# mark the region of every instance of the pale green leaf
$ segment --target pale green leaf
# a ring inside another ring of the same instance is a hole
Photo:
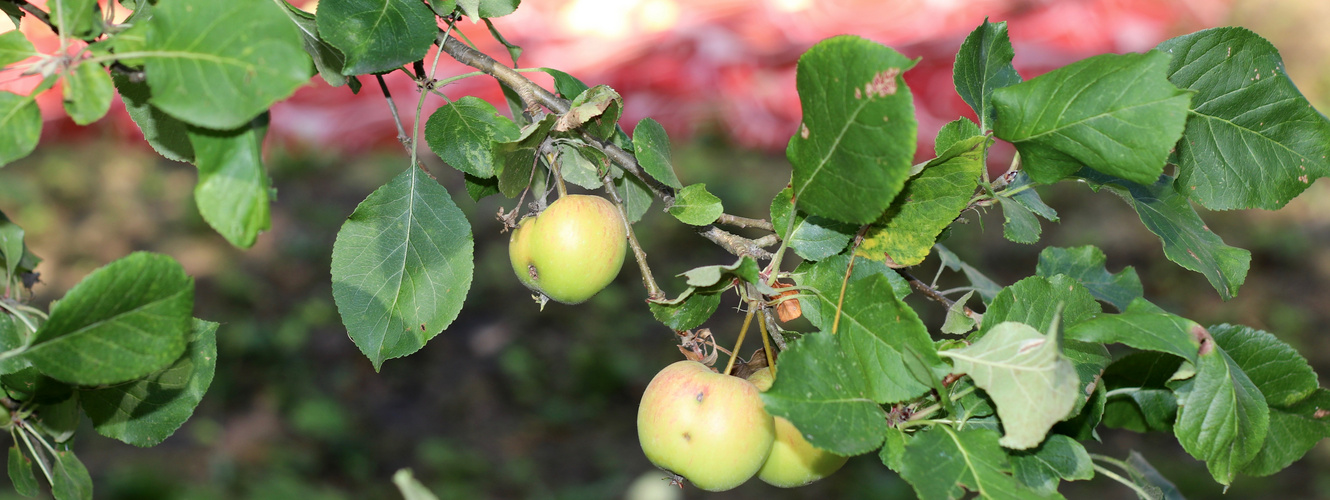
[[[1122,314],[1100,314],[1076,325],[1068,327],[1065,332],[1065,338],[1098,343],[1121,343],[1137,349],[1168,353],[1195,362],[1200,346],[1200,339],[1206,334],[1201,326],[1190,320],[1161,310],[1139,297]]]
[[[77,125],[88,125],[101,119],[109,110],[114,90],[111,78],[105,69],[99,64],[85,62],[74,66],[63,78],[63,101],[66,112]]]
[[[892,49],[875,42],[852,36],[839,36],[822,41],[802,55],[797,65],[796,82],[804,115],[799,128],[789,141],[786,154],[793,167],[792,187],[800,209],[807,213],[856,224],[865,224],[877,219],[901,190],[908,175],[916,145],[917,126],[911,93],[901,75],[916,64]]]
[[[431,9],[418,0],[325,0],[319,4],[316,14],[317,30],[320,36],[346,56],[342,73],[347,76],[386,72],[423,58],[438,34],[438,27]]]
[[[146,36],[143,52],[144,68],[152,93],[149,103],[184,122],[213,129],[230,130],[244,126],[275,102],[288,97],[311,77],[310,57],[303,51],[299,30],[290,22],[277,4],[266,0],[174,0],[155,6]],[[319,10],[330,9],[337,2],[326,2]]]
[[[101,34],[103,27],[101,10],[97,0],[51,0],[48,4],[50,21],[56,27],[56,31],[64,37],[78,39],[91,38]]]
[[[404,468],[397,471],[393,476],[392,481],[402,495],[404,500],[437,500],[437,497],[421,484],[413,475],[412,470],[408,468]]]
[[[248,125],[237,130],[219,131],[189,126],[186,131],[195,155],[195,163],[199,172],[194,191],[195,202],[204,220],[233,245],[240,248],[250,248],[255,242],[259,233],[270,229],[270,180],[262,162],[262,147],[268,124],[268,115],[265,113]]]
[[[311,58],[320,77],[331,86],[339,87],[351,82],[353,92],[358,88],[358,81],[353,77],[348,77],[342,74],[345,63],[345,57],[341,52],[319,36],[316,16],[298,8],[283,0],[284,12],[299,30],[304,50]]]
[[[603,180],[601,174],[601,166],[606,165],[608,161],[604,154],[580,141],[560,141],[555,148],[559,171],[565,180],[589,190],[599,189],[603,187]]]
[[[1150,183],[1160,176],[1170,151],[1181,136],[1187,116],[1190,93],[1176,87],[1165,78],[1170,57],[1158,50],[1143,54],[1103,54],[1074,63],[1019,84],[997,90],[991,95],[996,108],[995,135],[1014,144],[1019,152],[1023,168],[1035,182],[1052,183],[1070,175],[1083,166],[1142,184]]]
[[[52,494],[56,500],[93,500],[93,486],[91,478],[86,468],[72,451],[58,451],[54,456]]]
[[[941,244],[933,245],[943,265],[953,271],[962,271],[970,282],[973,289],[977,291],[985,304],[991,303],[1000,292],[1003,287],[990,279],[977,269],[962,260],[955,254]]]
[[[631,223],[639,222],[649,209],[654,201],[654,197],[648,186],[634,175],[624,175],[615,180],[615,188],[623,202],[627,221]]]
[[[412,166],[368,196],[342,226],[333,248],[332,263],[333,296],[350,337],[378,370],[385,360],[411,354],[444,329],[456,318],[472,282],[474,241],[470,225],[447,191],[419,168]]]
[[[943,157],[947,150],[956,144],[964,140],[977,136],[983,135],[978,126],[972,121],[967,118],[958,118],[958,119],[948,123],[940,129],[935,139],[934,146],[935,155],[938,157]]]
[[[944,333],[958,335],[966,333],[973,329],[976,325],[975,320],[964,312],[967,306],[968,301],[974,293],[974,290],[970,290],[958,299],[949,307],[943,324],[940,330]]]
[[[944,351],[938,354],[953,359],[953,373],[969,375],[979,387],[984,389],[996,404],[1005,432],[1000,442],[1005,447],[1013,449],[1028,449],[1039,445],[1053,424],[1068,417],[1078,398],[1079,384],[1074,366],[1062,353],[1055,334],[1048,336],[1023,323],[1005,322],[992,327],[984,337],[967,347]]]
[[[531,182],[538,149],[548,136],[554,121],[553,115],[546,115],[544,119],[521,128],[519,135],[507,141],[494,141],[492,148],[492,156],[495,163],[499,190],[505,196],[511,198],[517,197]]]
[[[70,290],[51,308],[49,320],[41,325],[23,356],[43,373],[64,382],[81,385],[113,384],[141,377],[158,370],[174,361],[184,350],[192,316],[194,283],[177,262],[167,256],[137,251],[92,272]]]
[[[1197,92],[1192,100],[1192,116],[1177,147],[1178,191],[1213,210],[1244,208],[1279,209],[1318,178],[1330,175],[1330,120],[1313,108],[1287,75],[1277,48],[1256,34],[1241,27],[1225,27],[1201,31],[1164,41],[1158,48],[1173,55],[1168,71],[1172,83]]]
[[[705,184],[692,184],[680,190],[668,211],[678,219],[684,223],[696,226],[708,225],[716,221],[723,211],[723,207],[720,199],[706,190]]]
[[[155,446],[171,435],[191,416],[210,385],[214,375],[217,353],[215,333],[219,324],[195,319],[185,353],[167,368],[134,381],[80,392],[80,400],[83,408],[99,434],[137,446]]]
[[[721,301],[722,293],[697,293],[695,288],[690,288],[674,300],[666,302],[648,302],[648,306],[651,312],[656,319],[673,330],[679,331],[691,329],[699,326],[714,314]]]
[[[1040,331],[1050,331],[1055,327],[1070,328],[1101,312],[1101,307],[1089,292],[1074,279],[1063,275],[1056,275],[1050,278],[1031,276],[1003,289],[989,305],[984,317],[980,335],[986,334],[992,327],[1008,321],[1014,321],[1026,324]],[[1060,325],[1055,324],[1060,312]]]

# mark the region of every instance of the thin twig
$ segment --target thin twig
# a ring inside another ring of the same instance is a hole
[[[955,305],[955,301],[951,300],[941,293],[935,288],[923,282],[904,269],[896,269],[896,272],[908,281],[913,287],[921,292],[930,299],[942,304],[949,310]],[[963,310],[964,314],[977,322],[982,316],[971,309],[967,306],[963,306]]]
[[[728,252],[740,257],[747,256],[760,260],[769,260],[774,256],[762,247],[775,243],[763,237],[763,241],[748,239],[720,229],[713,225],[709,225],[697,228],[698,234],[718,245]]]
[[[607,172],[601,179],[611,200],[618,207],[625,220],[625,224],[629,246],[632,250],[641,272],[644,286],[647,290],[649,301],[665,300],[665,293],[657,284],[646,260],[646,254],[637,240],[631,223],[627,222],[628,216],[624,204],[614,187],[612,178]]]
[[[717,223],[742,228],[756,228],[774,232],[774,228],[771,222],[764,220],[741,217],[722,213],[715,223]]]
[[[375,75],[378,83],[388,104],[395,124],[398,132],[398,140],[402,143],[409,153],[413,150],[410,137],[407,133],[401,120],[399,114],[397,107],[382,75]]]

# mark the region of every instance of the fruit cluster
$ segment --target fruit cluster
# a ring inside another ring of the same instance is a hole
[[[768,484],[786,488],[806,485],[838,470],[848,459],[812,446],[789,421],[781,417],[773,417],[766,412],[759,394],[769,388],[774,381],[770,368],[764,368],[752,374],[747,380],[715,372],[704,364],[694,361],[680,361],[666,367],[655,376],[646,389],[639,407],[637,423],[640,444],[647,458],[657,466],[686,479],[702,490],[724,491],[737,487],[755,475]]]

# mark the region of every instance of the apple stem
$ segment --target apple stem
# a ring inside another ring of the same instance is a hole
[[[546,152],[545,155],[546,162],[550,165],[556,182],[556,187],[559,197],[562,198],[567,195],[567,189],[561,174],[560,166],[555,155],[551,152]]]
[[[776,366],[774,360],[770,341],[765,319],[764,317],[762,321],[759,321],[759,326],[762,338],[764,349],[764,353],[773,378],[776,376]],[[766,311],[764,308],[763,315],[766,316]]]
[[[837,334],[839,323],[842,313],[843,303],[849,279],[851,275],[857,255],[857,249],[860,245],[866,232],[871,226],[865,224],[858,232],[854,240],[854,243],[850,251],[850,259],[842,284],[838,299],[835,318],[833,322],[832,334]]]
[[[740,351],[741,346],[754,314],[754,308],[750,306],[744,322],[742,326],[735,346],[723,374],[730,375],[736,359]]]

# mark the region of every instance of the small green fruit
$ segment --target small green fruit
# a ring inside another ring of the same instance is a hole
[[[510,261],[516,274],[524,285],[556,301],[568,304],[582,303],[600,291],[616,277],[622,266],[626,250],[627,228],[619,209],[603,198],[584,195],[567,195],[550,204],[542,213],[522,220],[510,239]]]
[[[848,457],[840,456],[815,447],[808,442],[794,425],[783,417],[774,417],[775,425],[775,439],[770,454],[758,474],[760,480],[777,487],[788,488],[806,485],[834,473],[846,463]],[[749,376],[748,380],[764,393],[774,382],[770,368],[763,368]]]
[[[640,444],[647,458],[658,467],[682,476],[701,490],[725,491],[738,486],[756,474],[766,460],[775,436],[774,420],[765,412],[757,388],[744,379],[716,373],[704,365],[694,361],[681,361],[670,365],[658,373],[645,390],[639,409],[637,423]]]

